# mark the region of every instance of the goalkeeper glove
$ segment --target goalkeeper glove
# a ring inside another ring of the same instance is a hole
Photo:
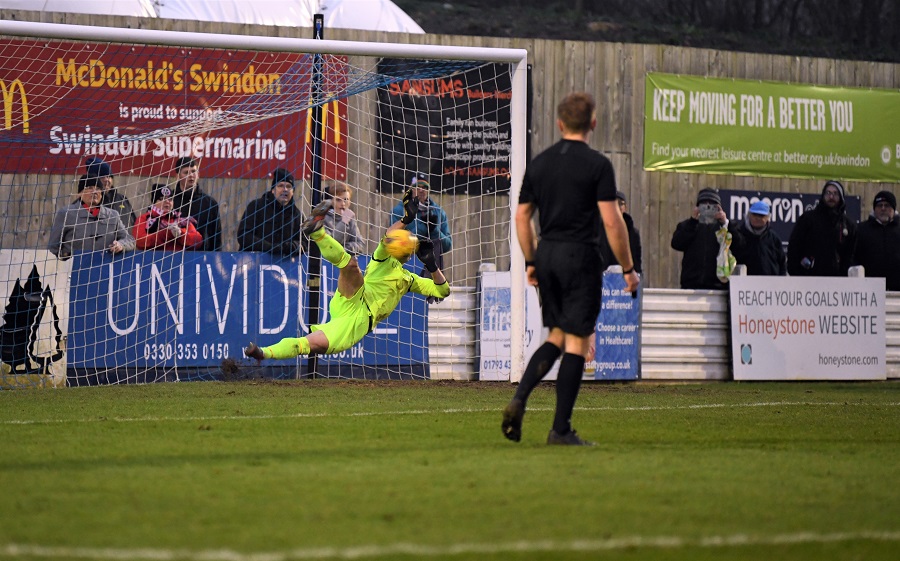
[[[414,189],[409,189],[405,194],[402,201],[403,204],[404,216],[400,219],[403,224],[407,225],[413,222],[416,216],[418,209],[418,202],[414,194]]]
[[[434,247],[433,242],[429,239],[419,238],[418,248],[416,254],[419,259],[430,273],[434,273],[437,269],[436,260],[434,254]]]

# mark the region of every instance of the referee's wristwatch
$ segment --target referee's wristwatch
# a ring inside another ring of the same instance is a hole
[[[633,265],[631,268],[622,271],[623,276],[632,273],[635,269]]]

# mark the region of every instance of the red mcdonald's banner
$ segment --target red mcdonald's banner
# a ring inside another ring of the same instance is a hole
[[[0,89],[4,108],[0,131],[0,146],[7,154],[0,161],[0,173],[73,173],[90,154],[115,162],[116,172],[148,176],[168,176],[175,158],[189,156],[199,159],[205,175],[253,178],[277,165],[307,176],[310,165],[310,103],[313,93],[313,55],[170,47],[98,44],[2,39],[0,47],[6,59],[0,67]],[[327,86],[323,115],[323,175],[332,178],[344,178],[347,159],[347,101],[338,97],[346,84],[346,59],[325,55],[323,67]]]

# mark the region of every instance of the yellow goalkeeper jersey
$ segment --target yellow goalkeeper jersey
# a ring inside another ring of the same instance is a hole
[[[364,279],[364,301],[373,315],[375,323],[379,323],[388,317],[398,305],[400,298],[408,292],[413,292],[427,296],[433,296],[439,298],[446,298],[450,293],[449,282],[437,285],[430,279],[424,278],[405,269],[400,261],[390,255],[380,242],[366,268]]]

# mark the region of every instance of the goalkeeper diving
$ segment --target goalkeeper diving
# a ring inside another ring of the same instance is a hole
[[[304,232],[318,247],[323,258],[339,268],[337,290],[329,305],[331,320],[323,324],[312,325],[308,336],[297,338],[285,338],[272,346],[262,347],[253,342],[243,350],[246,356],[260,361],[266,359],[289,359],[301,355],[338,353],[355,345],[379,323],[391,314],[404,294],[410,292],[446,299],[450,291],[448,282],[437,266],[431,240],[420,239],[415,253],[432,276],[429,280],[404,269],[403,264],[412,254],[400,259],[391,256],[386,249],[382,238],[363,274],[356,259],[325,231],[325,219],[332,207],[332,199],[326,199],[315,207],[302,226]],[[414,220],[418,211],[418,202],[411,188],[403,197],[404,215],[388,228],[387,232],[403,228]]]

